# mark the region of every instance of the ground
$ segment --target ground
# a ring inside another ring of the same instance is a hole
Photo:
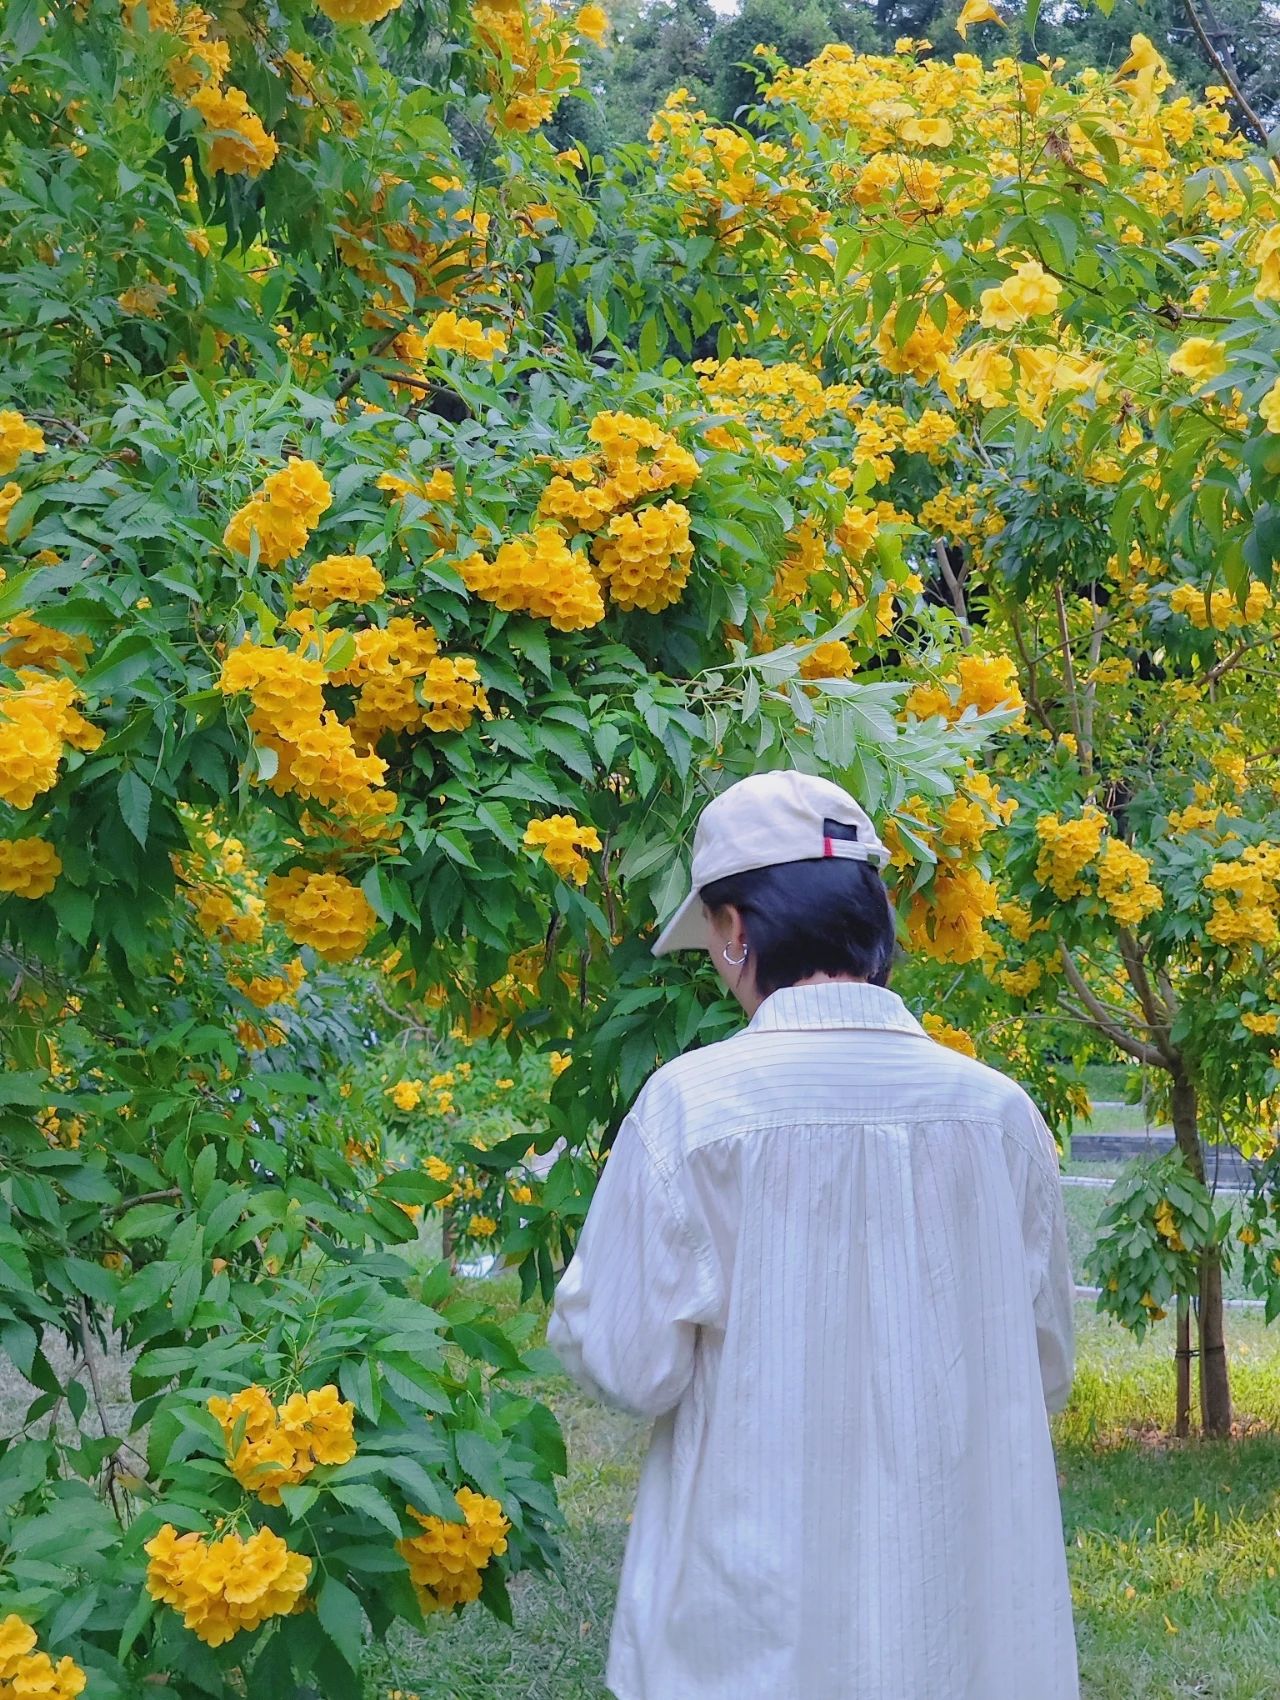
[[[1229,1445],[1171,1445],[1162,1436],[1172,1419],[1172,1333],[1166,1323],[1141,1347],[1080,1304],[1080,1371],[1072,1404],[1056,1426],[1064,1515],[1080,1642],[1084,1700],[1280,1700],[1276,1623],[1280,1610],[1280,1337],[1251,1316],[1233,1314],[1231,1352],[1242,1438]],[[564,1423],[572,1466],[564,1502],[568,1520],[564,1585],[527,1580],[516,1587],[514,1633],[477,1611],[437,1624],[426,1637],[401,1636],[390,1648],[376,1695],[398,1690],[421,1700],[606,1700],[601,1681],[609,1620],[643,1444],[642,1426],[591,1404],[561,1380],[543,1389]]]

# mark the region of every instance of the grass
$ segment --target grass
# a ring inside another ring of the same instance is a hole
[[[1143,1346],[1080,1306],[1080,1368],[1072,1404],[1056,1426],[1064,1515],[1082,1664],[1082,1700],[1278,1700],[1276,1623],[1280,1613],[1280,1343],[1253,1317],[1231,1316],[1233,1376],[1242,1437],[1230,1444],[1172,1443],[1163,1438],[1172,1420],[1172,1324],[1156,1328]],[[433,1625],[426,1637],[402,1633],[387,1647],[376,1695],[397,1691],[423,1700],[607,1700],[602,1683],[608,1624],[644,1440],[641,1425],[593,1405],[558,1379],[542,1389],[565,1425],[571,1463],[563,1498],[567,1519],[564,1584],[522,1579],[514,1588],[515,1627],[510,1631],[478,1610]]]

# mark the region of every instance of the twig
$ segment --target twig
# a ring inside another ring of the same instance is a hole
[[[109,1438],[109,1428],[102,1391],[98,1376],[96,1359],[91,1344],[91,1334],[86,1299],[81,1295],[78,1306],[80,1338],[103,1438]]]
[[[1265,150],[1270,148],[1270,138],[1262,120],[1246,98],[1233,71],[1227,65],[1206,31],[1192,0],[1183,0],[1183,7],[1194,32],[1204,52],[1231,92],[1232,97]]]
[[[164,1190],[153,1191],[129,1197],[122,1200],[111,1209],[111,1215],[119,1214],[137,1205],[154,1202],[167,1201],[183,1197],[181,1187]]]
[[[1060,581],[1053,586],[1061,639],[1064,665],[1064,681],[1067,687],[1069,711],[1081,766],[1086,773],[1091,771],[1092,763],[1091,754],[1084,737],[1081,721],[1076,678],[1065,603]]]

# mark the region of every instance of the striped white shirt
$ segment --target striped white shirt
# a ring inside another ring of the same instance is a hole
[[[1016,1083],[930,1040],[893,992],[840,982],[781,990],[766,1000],[741,1034],[668,1063],[649,1081],[619,1134],[557,1298],[549,1339],[568,1372],[605,1401],[655,1419],[615,1611],[607,1682],[619,1700],[1077,1700],[1076,1662],[1057,1484],[1047,1413],[1065,1403],[1072,1375],[1072,1288],[1055,1146],[1038,1112]]]

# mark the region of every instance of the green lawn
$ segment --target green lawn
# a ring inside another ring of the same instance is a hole
[[[1237,1407],[1246,1435],[1230,1445],[1172,1444],[1162,1436],[1172,1414],[1171,1324],[1161,1325],[1142,1347],[1080,1306],[1080,1370],[1073,1402],[1057,1425],[1064,1512],[1081,1650],[1084,1700],[1276,1700],[1280,1687],[1280,1337],[1270,1337],[1255,1318],[1233,1315],[1229,1326]],[[402,1634],[387,1648],[378,1699],[394,1691],[423,1700],[606,1700],[601,1680],[610,1613],[643,1442],[640,1425],[592,1405],[561,1380],[543,1389],[564,1423],[572,1466],[563,1497],[567,1520],[564,1584],[525,1580],[515,1586],[515,1628],[510,1631],[477,1609],[434,1625],[425,1638]]]

